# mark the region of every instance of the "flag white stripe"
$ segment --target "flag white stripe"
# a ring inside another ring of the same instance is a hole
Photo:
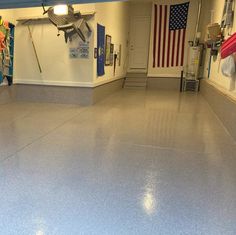
[[[162,67],[162,57],[163,41],[163,29],[164,23],[163,19],[164,13],[164,8],[162,4],[161,7],[159,5],[160,10],[159,17],[161,17],[160,32],[160,36],[159,34],[160,39],[160,43],[159,54],[159,67]]]
[[[156,15],[156,22],[153,23],[156,25],[156,29],[153,30],[156,31],[156,38],[155,40],[156,44],[153,50],[154,59],[153,64],[154,62],[154,67],[172,67],[181,66],[183,48],[184,34],[185,29],[175,30],[169,30],[170,19],[170,15],[171,11],[170,9],[171,5],[156,5],[157,14]],[[166,11],[167,8],[167,13]]]
[[[182,54],[182,43],[183,45],[182,41],[184,40],[183,35],[183,30],[181,30],[180,44],[179,57],[179,62],[178,66],[181,66]]]
[[[167,9],[167,23],[165,27],[166,27],[166,43],[165,47],[166,45],[165,50],[165,60],[164,67],[167,67],[168,50],[168,44],[169,30],[169,22],[170,10],[170,6],[168,6]]]

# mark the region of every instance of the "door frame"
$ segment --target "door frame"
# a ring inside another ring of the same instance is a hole
[[[130,23],[129,40],[129,48],[128,65],[128,72],[147,72],[148,70],[149,56],[150,50],[150,44],[151,28],[151,17],[148,15],[139,15],[135,16],[134,16],[130,19]],[[149,36],[147,44],[148,49],[147,54],[147,67],[145,68],[131,68],[130,65],[130,59],[132,43],[131,39],[132,29],[132,25],[134,21],[134,19],[138,19],[139,18],[145,19],[144,18],[148,19],[149,23],[148,30],[149,28]]]

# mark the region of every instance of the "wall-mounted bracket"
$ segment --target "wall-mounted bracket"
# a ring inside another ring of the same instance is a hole
[[[43,22],[44,23],[50,23],[49,17],[45,16],[35,16],[31,17],[22,17],[17,19],[17,23],[18,22],[24,25],[27,24],[33,23],[39,21]],[[82,18],[86,20],[87,21],[91,19],[95,16],[96,12],[86,12],[82,13],[78,12],[75,12],[75,16],[76,14],[80,14]]]

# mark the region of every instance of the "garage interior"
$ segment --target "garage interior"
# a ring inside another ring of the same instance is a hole
[[[0,4],[0,114],[0,235],[50,235],[107,234],[214,235],[236,235],[236,203],[236,70],[236,26],[234,14],[236,7],[234,0],[202,0],[111,1],[73,0],[63,1],[41,0],[31,1],[3,0]]]

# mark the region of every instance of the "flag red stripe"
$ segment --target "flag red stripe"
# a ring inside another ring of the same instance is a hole
[[[178,38],[177,47],[176,62],[176,66],[179,66],[179,56],[180,48],[180,44],[181,30],[178,30]]]
[[[155,16],[154,25],[154,33],[153,48],[153,68],[156,67],[156,49],[157,33],[157,5],[155,5],[155,14],[154,18]]]
[[[162,5],[154,4],[154,11],[153,15],[154,21],[153,25],[154,29],[153,36],[153,68],[170,67],[174,67],[183,66],[184,62],[185,49],[186,29],[178,29],[173,20],[172,15],[183,13],[177,9],[175,5],[173,9],[170,7],[173,5]],[[185,15],[189,12],[184,12]],[[183,8],[184,11],[187,10]],[[181,24],[181,18],[180,21]]]
[[[169,29],[168,36],[168,41],[167,56],[167,67],[169,67],[170,63],[170,53],[171,39],[171,32]]]
[[[158,49],[158,67],[160,67],[160,62],[161,48],[161,38],[162,34],[161,36],[162,28],[162,5],[160,5],[160,9],[159,22],[159,34]]]
[[[181,62],[181,66],[183,66],[184,62],[185,47],[185,41],[186,33],[186,29],[183,29],[183,33],[182,46]]]
[[[167,5],[165,6],[164,19],[164,28],[163,43],[163,47],[162,62],[162,67],[166,66],[165,65],[165,56],[166,50],[165,52],[166,44],[166,37],[167,21]]]
[[[172,52],[172,59],[171,66],[174,67],[174,61],[175,53],[175,49],[176,35],[176,31],[173,31],[173,39]]]

